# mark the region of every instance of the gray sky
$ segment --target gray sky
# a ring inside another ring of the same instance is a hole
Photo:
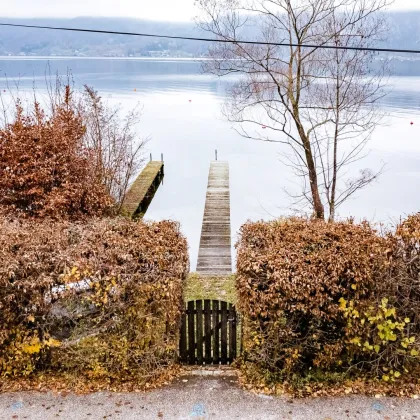
[[[2,0],[2,5],[0,9],[0,16],[7,17],[68,17],[68,18],[80,16],[105,16],[143,18],[157,20],[188,21],[197,14],[197,10],[194,4],[194,0],[69,0]],[[409,10],[412,9],[420,9],[420,0],[396,0],[391,9]]]

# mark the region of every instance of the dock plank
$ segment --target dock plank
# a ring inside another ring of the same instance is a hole
[[[208,274],[227,274],[232,272],[231,243],[230,208],[229,173],[229,167],[227,162],[216,161],[212,161],[210,166],[204,213],[197,266],[197,273]]]

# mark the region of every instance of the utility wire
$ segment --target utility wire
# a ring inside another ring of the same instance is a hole
[[[218,39],[207,38],[176,36],[130,32],[111,31],[103,30],[77,28],[57,27],[48,26],[28,25],[22,24],[0,23],[0,26],[28,28],[54,30],[93,33],[108,34],[134,36],[173,39],[196,41],[210,42],[257,45],[299,47],[328,49],[345,50],[350,50],[376,52],[410,53],[416,54],[420,54],[420,50],[402,49],[377,48],[359,47],[351,47],[328,45],[300,44],[294,43],[287,43],[265,42],[255,41]]]

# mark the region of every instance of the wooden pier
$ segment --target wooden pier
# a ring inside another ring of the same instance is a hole
[[[132,185],[126,196],[123,204],[123,208],[126,213],[133,218],[139,218],[144,216],[164,176],[164,163],[159,161],[150,161],[146,166]]]
[[[220,161],[212,161],[210,166],[206,199],[197,265],[197,273],[202,274],[218,274],[220,275],[232,273],[231,242],[230,211],[229,168],[228,163]]]

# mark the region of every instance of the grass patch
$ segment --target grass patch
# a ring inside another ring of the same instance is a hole
[[[235,274],[227,275],[202,275],[195,273],[190,273],[187,278],[185,288],[185,301],[205,299],[216,300],[220,300],[235,304],[237,300],[236,296],[235,281]]]

